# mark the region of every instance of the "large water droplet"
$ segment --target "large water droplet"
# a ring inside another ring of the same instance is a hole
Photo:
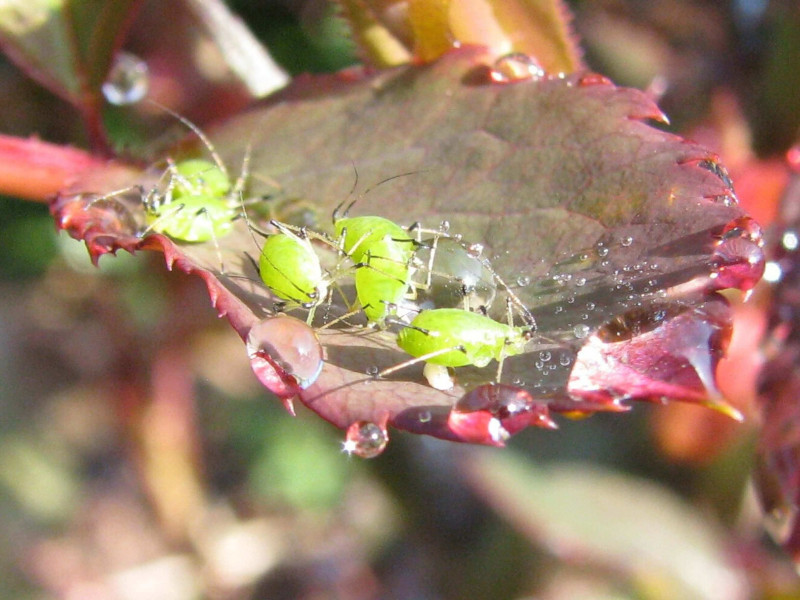
[[[384,451],[388,443],[388,434],[385,428],[377,424],[370,421],[358,421],[351,424],[347,429],[345,442],[342,447],[345,452],[367,459],[376,457]]]
[[[118,52],[106,79],[102,86],[102,92],[107,101],[115,105],[128,105],[141,101],[146,95],[149,88],[149,70],[147,64],[137,56],[126,52]]]
[[[670,315],[669,309],[665,306],[655,306],[635,308],[617,316],[606,323],[597,330],[596,336],[605,343],[613,343],[625,341],[653,330],[662,324]],[[673,310],[673,314],[677,311]]]
[[[518,81],[533,80],[538,80],[545,76],[545,72],[541,65],[532,57],[523,53],[511,53],[497,59],[490,71],[490,76],[491,80],[497,83],[509,83]]]
[[[449,237],[442,237],[436,240],[435,249],[433,240],[426,240],[417,252],[420,279],[424,279],[425,286],[418,290],[417,303],[431,302],[435,308],[463,308],[467,310],[476,311],[490,308],[497,292],[497,285],[493,274],[480,255],[483,248],[479,244],[465,245]]]
[[[474,389],[457,401],[450,413],[448,420],[449,427],[462,441],[498,446],[503,446],[509,437],[529,426],[548,428],[556,428],[556,424],[551,420],[547,406],[541,403],[537,403],[529,393],[523,389],[505,384],[485,384]]]
[[[274,393],[282,397],[293,396],[300,390],[310,387],[317,379],[323,367],[323,350],[315,331],[303,321],[286,315],[279,315],[262,320],[251,328],[246,344],[252,367],[259,380]]]
[[[715,282],[715,289],[735,288],[744,291],[752,289],[761,278],[765,267],[765,256],[763,250],[758,244],[747,237],[730,237],[721,239],[716,248],[711,260],[711,266],[713,270],[711,275]]]

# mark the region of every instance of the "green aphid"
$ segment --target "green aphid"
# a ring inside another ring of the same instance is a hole
[[[214,163],[203,159],[190,159],[170,165],[166,173],[169,178],[165,191],[153,191],[145,201],[148,230],[164,234],[176,240],[191,243],[214,241],[230,232],[239,213],[239,207],[228,197],[232,186],[227,173]]]
[[[285,227],[279,227],[279,232],[269,236],[262,247],[259,259],[259,272],[264,283],[275,295],[284,300],[291,301],[310,308],[318,306],[327,298],[329,283],[328,276],[322,269],[319,258],[308,237],[301,237]]]
[[[502,362],[506,357],[521,354],[530,336],[530,330],[525,327],[517,327],[499,322],[479,313],[455,308],[443,308],[422,311],[412,321],[410,325],[399,332],[397,339],[398,346],[413,357],[423,359],[429,363],[446,367],[459,367],[471,365],[478,367],[486,367],[493,359]]]
[[[369,322],[383,324],[386,318],[392,315],[393,310],[407,298],[409,291],[410,271],[409,260],[404,243],[399,243],[391,239],[383,239],[371,244],[369,250],[363,254],[354,275],[357,298]]]
[[[219,198],[225,198],[232,187],[229,175],[213,162],[202,159],[188,159],[174,164],[172,195],[175,199],[194,196],[209,196]]]
[[[383,217],[371,216],[363,216],[359,217],[348,217],[336,219],[334,223],[335,232],[338,239],[342,240],[342,250],[356,263],[362,262],[365,254],[371,250],[373,255],[378,255],[374,245],[380,241],[397,247],[391,250],[392,257],[399,259],[403,257],[403,262],[409,261],[415,250],[414,241],[403,227]]]

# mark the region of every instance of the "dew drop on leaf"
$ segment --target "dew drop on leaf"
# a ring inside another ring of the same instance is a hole
[[[118,52],[106,79],[101,88],[104,96],[109,103],[116,105],[129,105],[141,101],[147,94],[149,87],[149,70],[147,64],[137,56],[126,52]]]
[[[528,392],[516,386],[503,384],[484,384],[469,392],[456,402],[450,413],[448,421],[451,430],[457,434],[462,441],[498,446],[503,446],[508,438],[526,427],[533,426],[553,429],[557,427],[550,418],[547,406],[536,402]]]
[[[545,72],[541,65],[532,57],[523,53],[512,53],[500,57],[493,65],[490,71],[490,76],[491,80],[497,83],[508,83],[527,80],[538,80],[545,76]]]
[[[262,320],[252,327],[247,338],[247,351],[255,374],[269,389],[280,396],[294,395],[298,389],[306,389],[314,383],[322,370],[323,362],[323,350],[315,331],[303,321],[286,315],[278,315]]]
[[[573,335],[578,339],[582,339],[588,336],[590,332],[590,326],[580,324],[573,327]]]
[[[351,424],[347,429],[345,442],[343,444],[343,449],[346,453],[355,455],[366,459],[375,457],[381,454],[385,449],[388,443],[388,434],[385,428],[375,423],[368,421],[358,421]]]
[[[738,288],[745,292],[752,289],[761,278],[765,268],[765,258],[764,251],[758,243],[753,241],[746,235],[738,237],[725,237],[719,242],[712,255],[711,262],[713,270],[712,276],[715,280],[715,287],[720,289],[731,288]]]

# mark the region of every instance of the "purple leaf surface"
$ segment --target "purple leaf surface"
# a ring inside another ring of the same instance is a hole
[[[713,385],[713,371],[728,336],[728,307],[715,292],[724,288],[750,289],[764,270],[759,231],[739,207],[725,170],[708,150],[646,124],[664,117],[651,100],[636,90],[617,88],[603,77],[587,73],[493,85],[481,50],[473,48],[451,53],[434,64],[369,74],[357,69],[330,76],[302,77],[266,102],[208,132],[229,170],[235,174],[248,156],[249,170],[245,192],[250,211],[332,233],[331,214],[344,200],[357,200],[349,215],[381,215],[405,226],[417,222],[432,230],[444,222],[468,244],[477,244],[507,287],[489,309],[492,318],[506,319],[505,295],[514,294],[534,316],[537,329],[524,354],[505,359],[501,381],[525,397],[531,425],[553,426],[542,411],[585,412],[628,409],[627,400],[685,400],[726,410]],[[355,423],[373,423],[460,441],[497,443],[503,440],[469,428],[462,417],[454,429],[450,409],[467,392],[496,382],[497,366],[457,368],[455,389],[444,393],[427,385],[419,363],[378,379],[372,375],[407,360],[390,331],[345,325],[316,330],[324,352],[324,366],[315,381],[305,380],[286,357],[312,334],[310,328],[290,327],[252,355],[258,377],[289,404],[293,396],[342,430]],[[98,195],[134,184],[151,190],[162,171],[155,168],[143,172],[114,167],[65,191],[52,206],[59,224],[87,244],[93,257],[119,249],[162,249],[169,264],[204,276],[214,304],[245,340],[255,323],[275,317],[275,300],[261,283],[251,260],[260,250],[244,220],[216,244],[178,244],[161,235],[144,235],[144,214],[138,190],[97,202]],[[209,153],[196,140],[167,154],[172,159]],[[512,391],[478,396],[496,399],[505,411]],[[493,419],[475,418],[476,429]]]
[[[784,194],[776,224],[770,231],[769,253],[772,273],[769,279],[772,293],[768,314],[769,326],[766,348],[767,360],[760,373],[758,384],[758,396],[763,424],[758,448],[755,474],[756,484],[767,518],[766,525],[775,540],[785,548],[796,564],[800,564],[800,440],[800,407],[797,402],[800,391],[800,252],[798,246],[798,227],[800,223],[800,176],[795,172]]]

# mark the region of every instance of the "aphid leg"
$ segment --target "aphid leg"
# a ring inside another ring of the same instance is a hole
[[[493,278],[508,294],[508,300],[516,308],[525,324],[532,329],[536,329],[536,324],[535,319],[530,311],[524,303],[519,298],[494,269],[491,265],[490,261],[484,257],[481,257],[481,262],[486,269],[490,272]],[[513,326],[513,318],[511,316],[508,325]]]
[[[156,218],[144,231],[139,234],[139,237],[144,237],[152,232],[163,232],[163,230],[168,229],[170,221],[179,216],[181,212],[187,210],[186,206],[183,202],[178,201],[167,204],[167,208],[163,213],[159,214]],[[212,218],[207,209],[203,207],[197,210],[190,218],[202,218],[208,221],[210,235],[220,267],[220,274],[226,274],[224,262],[220,245],[216,234],[214,231],[214,223]]]
[[[138,185],[133,185],[108,192],[93,199],[88,204],[89,208],[97,205],[109,205],[118,210],[129,211],[130,209],[119,197],[127,194],[131,192],[136,192],[142,200],[145,196],[144,186]]]
[[[448,367],[428,362],[427,362],[423,369],[423,374],[429,385],[435,389],[442,391],[446,391],[452,389],[455,385],[453,378],[450,374]]]
[[[377,379],[382,378],[386,376],[419,363],[428,361],[439,356],[455,351],[459,351],[466,352],[465,348],[460,345],[457,346],[441,349],[410,359],[381,371],[374,376]]]

